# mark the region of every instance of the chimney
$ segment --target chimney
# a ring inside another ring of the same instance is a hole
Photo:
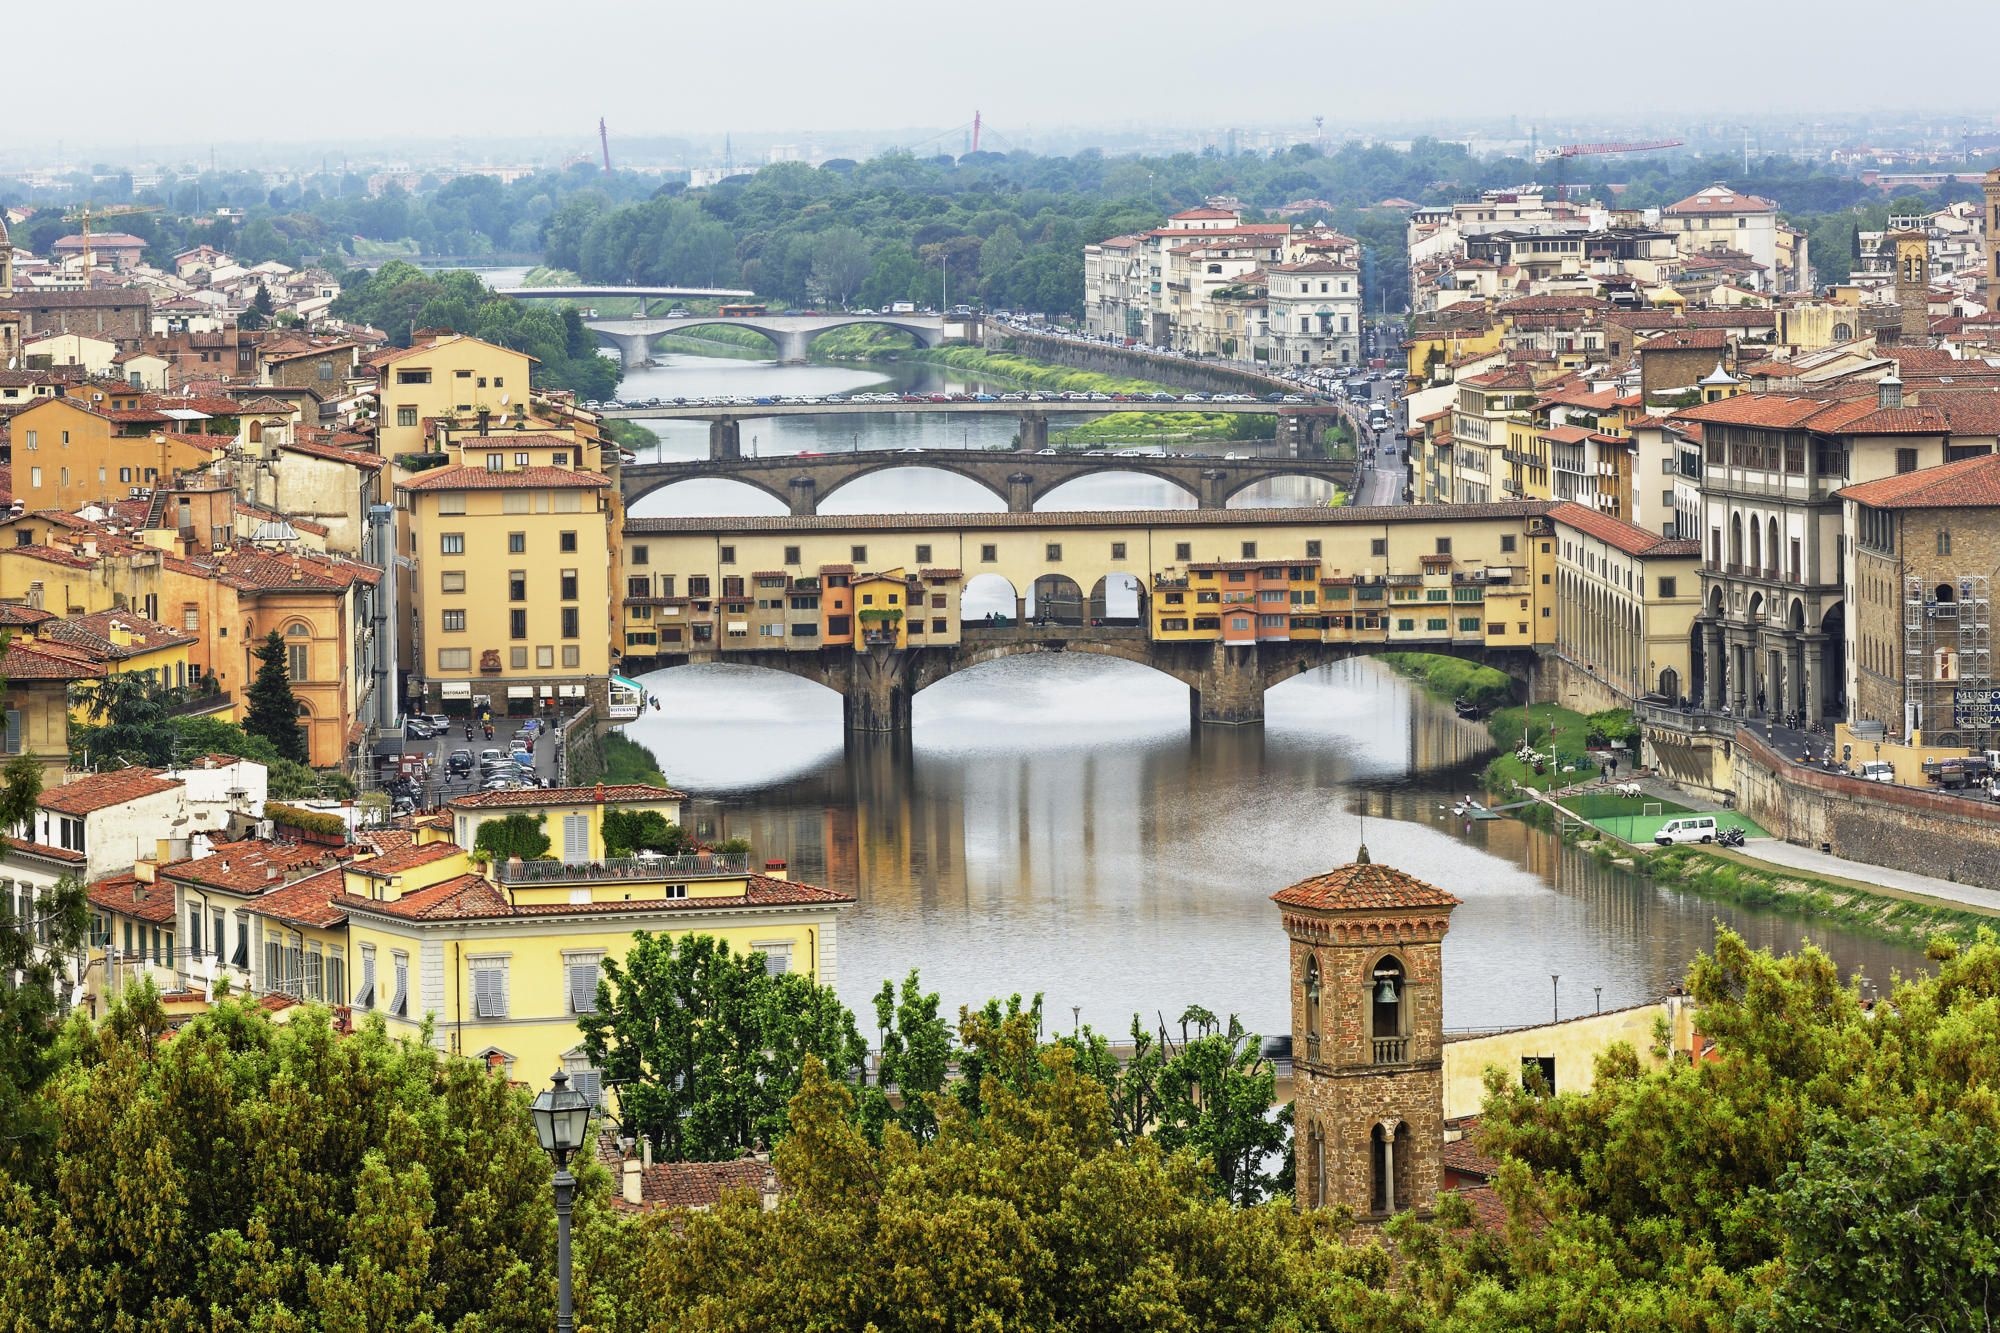
[[[788,863],[782,859],[770,859],[765,862],[764,873],[767,878],[779,880],[788,880]]]
[[[621,1191],[624,1202],[635,1207],[643,1205],[643,1170],[640,1159],[635,1156],[626,1156],[621,1163]]]
[[[266,874],[266,883],[275,883],[282,877],[282,873],[278,867],[274,865],[267,867]]]
[[[595,785],[593,791],[593,798],[594,802],[601,805],[606,800],[606,788],[600,779]]]
[[[1893,409],[1903,407],[1902,382],[1892,369],[1889,374],[1885,375],[1878,383],[1878,409]]]

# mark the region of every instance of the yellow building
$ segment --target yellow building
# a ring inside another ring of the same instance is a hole
[[[551,840],[551,854],[568,863],[600,862],[607,858],[602,826],[606,812],[613,809],[631,813],[656,812],[670,824],[679,825],[684,793],[640,784],[599,784],[592,787],[541,789],[530,788],[478,793],[453,800],[449,805],[452,838],[463,848],[475,848],[481,825],[522,811],[540,817]]]
[[[488,694],[497,707],[519,712],[560,699],[600,698],[611,669],[612,588],[619,569],[615,535],[623,515],[611,477],[600,469],[599,443],[572,432],[529,430],[443,436],[447,466],[397,476],[397,505],[405,510],[404,541],[411,562],[408,657],[424,697],[449,709],[469,709],[474,694]]]
[[[1503,499],[1529,498],[1507,492],[1506,483],[1510,476],[1507,454],[1513,426],[1531,424],[1531,410],[1536,397],[1534,380],[1526,369],[1510,367],[1458,380],[1458,398],[1453,409],[1451,432],[1454,443],[1454,485],[1449,499],[1454,503],[1477,504]]]
[[[409,348],[387,348],[365,359],[379,377],[376,393],[376,449],[386,458],[433,451],[439,426],[452,421],[470,429],[484,412],[490,422],[521,418],[529,404],[530,376],[535,357],[464,335],[440,331],[419,331]]]
[[[9,639],[0,655],[0,670],[5,682],[4,738],[0,738],[0,753],[7,757],[30,754],[40,763],[45,788],[60,784],[69,765],[69,686],[94,678],[99,669],[80,654],[55,645],[40,649]]]
[[[86,503],[125,499],[136,486],[155,486],[178,471],[207,465],[233,440],[233,436],[185,434],[160,431],[124,436],[108,413],[67,396],[40,399],[12,418],[12,494],[30,510],[51,509],[67,511]]]
[[[908,603],[913,594],[909,582],[900,569],[888,572],[857,575],[852,582],[853,600],[858,627],[854,646],[858,652],[879,646],[905,650],[909,645],[908,617],[910,609]]]
[[[1692,692],[1691,635],[1701,604],[1700,543],[1693,539],[1668,538],[1611,515],[1566,502],[1549,513],[1557,543],[1557,650],[1627,703],[1652,693],[1676,700]]]

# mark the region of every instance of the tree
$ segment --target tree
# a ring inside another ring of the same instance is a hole
[[[273,319],[275,306],[266,285],[260,281],[249,307],[238,316],[238,327],[245,329],[256,330],[266,328]]]
[[[745,1193],[645,1235],[640,1288],[651,1296],[655,1329],[836,1327],[908,1333],[918,1330],[1033,1329],[1053,1333],[1217,1329],[1387,1329],[1389,1263],[1381,1248],[1342,1244],[1333,1216],[1275,1205],[1238,1209],[1217,1198],[1189,1153],[1169,1154],[1150,1142],[1121,1146],[1108,1123],[1103,1085],[1074,1069],[1069,1048],[1043,1048],[1040,1072],[1019,1091],[993,1078],[981,1099],[988,1112],[975,1121],[952,1099],[942,1100],[936,1136],[919,1145],[892,1124],[878,1148],[856,1123],[853,1092],[812,1060],[790,1108],[791,1135],[773,1151],[788,1196],[771,1212]],[[1001,1021],[1016,1027],[1007,1044],[1035,1043],[1030,1017],[1018,1010]]]
[[[1211,1026],[1167,1060],[1159,1076],[1158,1140],[1167,1149],[1189,1148],[1211,1168],[1222,1196],[1238,1203],[1256,1202],[1282,1191],[1281,1177],[1263,1168],[1286,1146],[1287,1124],[1272,1115],[1275,1086],[1275,1069],[1260,1053],[1258,1037],[1245,1031],[1233,1013],[1222,1031]]]
[[[121,764],[168,766],[177,762],[179,733],[174,712],[189,697],[185,688],[166,685],[152,674],[139,672],[110,672],[100,681],[78,683],[69,687],[72,707],[82,709],[86,721],[71,732],[72,751],[98,766]]]
[[[679,826],[668,822],[659,811],[632,811],[608,809],[603,818],[602,834],[607,855],[617,857],[628,856],[638,851],[650,851],[668,855],[680,854],[688,848],[689,841]]]
[[[623,1122],[669,1160],[724,1160],[775,1141],[787,1131],[786,1107],[808,1055],[820,1058],[847,1079],[859,1071],[867,1054],[852,1018],[829,989],[795,973],[772,977],[761,955],[735,953],[721,940],[701,934],[675,938],[640,931],[623,959],[606,959],[595,1012],[577,1019],[591,1060],[618,1088]]]
[[[812,243],[811,271],[813,284],[835,306],[844,307],[870,274],[872,266],[867,243],[859,231],[849,226],[835,226],[819,234]]]
[[[362,1328],[531,1331],[553,1322],[553,1218],[547,1199],[549,1163],[534,1139],[523,1092],[477,1062],[443,1057],[424,1041],[390,1039],[378,1019],[340,1036],[323,1009],[294,1011],[282,1026],[248,999],[226,1000],[162,1040],[167,1021],[150,987],[140,987],[97,1026],[75,1020],[64,1033],[67,1061],[38,1098],[58,1133],[44,1156],[46,1185],[11,1184],[0,1224],[0,1311],[34,1311],[36,1326],[49,1329],[202,1327],[332,1333]],[[607,1180],[588,1165],[579,1210],[586,1222],[603,1207]],[[129,1195],[143,1179],[143,1202]]]
[[[900,996],[892,982],[886,978],[874,1000],[878,1031],[878,1061],[876,1082],[862,1091],[859,1110],[873,1142],[880,1142],[884,1125],[893,1122],[920,1144],[934,1136],[937,1124],[936,1100],[943,1092],[952,1052],[952,1034],[949,1024],[939,1016],[939,996],[922,990],[918,970],[912,969],[903,981]],[[885,1089],[895,1086],[901,1106],[892,1106]]]
[[[486,852],[501,862],[512,859],[533,860],[545,857],[551,849],[551,839],[543,828],[545,816],[535,813],[517,812],[500,819],[489,819],[481,823],[475,838],[475,850]]]
[[[306,737],[298,722],[298,703],[293,694],[289,677],[286,646],[275,629],[269,632],[252,654],[260,664],[248,693],[250,709],[243,725],[247,733],[269,740],[279,756],[301,764],[310,763]]]

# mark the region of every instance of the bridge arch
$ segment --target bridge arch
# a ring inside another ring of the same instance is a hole
[[[1297,466],[1284,466],[1249,476],[1223,480],[1219,497],[1225,505],[1231,500],[1253,486],[1284,478],[1300,478],[1320,481],[1336,488],[1343,488],[1353,477],[1350,469],[1337,469],[1333,466],[1304,463]]]
[[[777,506],[770,514],[774,516],[790,513],[786,477],[781,475],[744,472],[724,476],[694,475],[664,478],[641,489],[628,490],[625,497],[629,513],[646,499],[680,489],[684,495],[699,496],[704,492],[726,494],[739,488],[774,500]],[[745,514],[742,510],[715,509],[711,506],[705,506],[710,513]],[[761,512],[751,511],[747,516],[764,516]]]
[[[975,626],[991,616],[1003,616],[1011,623],[1020,617],[1023,603],[1019,592],[1011,580],[1000,574],[988,572],[974,575],[965,580],[960,590],[960,618],[962,625]]]
[[[1161,504],[1162,509],[1199,508],[1202,498],[1197,490],[1183,479],[1143,466],[1140,460],[1111,457],[1101,460],[1078,460],[1079,468],[1075,473],[1045,488],[1035,496],[1033,512],[1060,512],[1067,509],[1092,510],[1108,508],[1149,508],[1120,499],[1115,505],[1091,495],[1091,491],[1103,483],[1098,479],[1114,482],[1119,478],[1139,477],[1164,483],[1176,499],[1185,499],[1185,504]],[[1100,461],[1107,465],[1098,468],[1086,465]]]
[[[900,469],[911,471],[931,470],[946,473],[969,480],[1001,500],[1003,509],[1008,496],[1004,486],[997,486],[987,477],[980,475],[978,463],[989,456],[967,450],[967,461],[961,464],[954,460],[936,457],[941,451],[929,451],[921,461],[914,462],[908,457],[892,451],[873,451],[854,454],[848,472],[817,493],[816,499],[821,502],[857,481],[887,471]]]
[[[1039,575],[1031,586],[1026,612],[1030,624],[1081,627],[1086,619],[1086,604],[1081,587],[1076,580],[1065,574],[1052,572]]]
[[[837,329],[860,326],[873,326],[886,328],[909,335],[921,349],[939,345],[943,340],[942,330],[929,328],[890,317],[860,316],[836,320],[805,332],[804,339],[807,348],[822,335]]]
[[[1191,687],[1199,688],[1199,673],[1162,661],[1144,640],[1050,640],[1026,636],[1001,642],[983,643],[963,650],[950,671],[920,672],[913,683],[913,694],[941,681],[995,661],[1026,654],[1055,655],[1069,653],[1116,659],[1139,665]]]
[[[1123,572],[1112,572],[1098,579],[1092,587],[1087,608],[1089,622],[1097,624],[1127,623],[1144,624],[1146,601],[1144,584],[1136,575]]]

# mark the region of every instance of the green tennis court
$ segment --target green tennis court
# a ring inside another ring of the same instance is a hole
[[[1650,844],[1660,829],[1677,815],[1672,813],[1658,814],[1635,814],[1625,815],[1606,815],[1589,818],[1588,822],[1608,834],[1629,843]],[[1730,827],[1741,828],[1748,837],[1768,836],[1762,828],[1736,812],[1714,811],[1718,828]]]

